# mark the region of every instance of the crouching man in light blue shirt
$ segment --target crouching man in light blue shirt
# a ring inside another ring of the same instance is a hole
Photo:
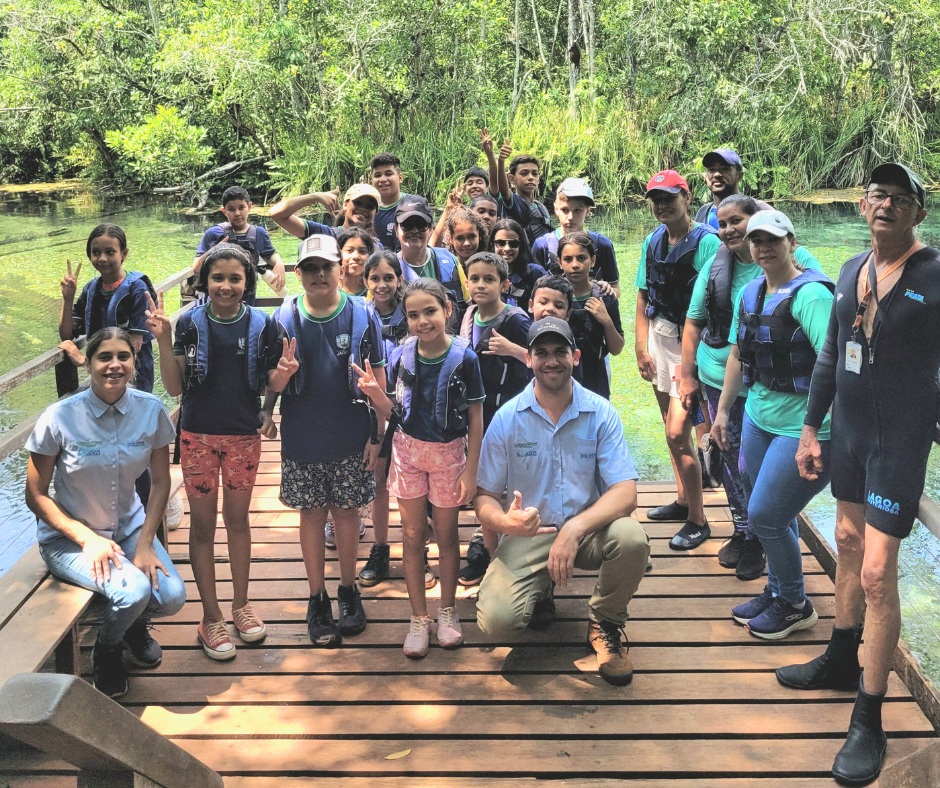
[[[636,472],[625,441],[620,417],[610,403],[572,380],[572,370],[581,357],[567,322],[550,317],[534,322],[528,335],[526,359],[534,374],[535,382],[497,411],[483,440],[475,506],[480,523],[504,535],[478,591],[477,616],[479,628],[493,640],[511,639],[527,627],[543,629],[554,621],[553,586],[567,587],[575,569],[601,570],[589,606],[588,642],[597,656],[600,675],[611,684],[626,685],[632,680],[632,664],[622,639],[628,604],[643,578],[649,554],[649,537],[632,515],[637,503]],[[512,494],[508,510],[501,504],[504,490]]]

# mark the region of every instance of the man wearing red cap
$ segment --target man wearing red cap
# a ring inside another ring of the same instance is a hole
[[[689,214],[691,196],[687,182],[674,170],[658,172],[649,182],[646,194],[655,217],[661,224],[644,242],[637,275],[636,342],[637,361],[642,377],[652,383],[664,421],[667,440],[676,478],[678,497],[675,502],[648,510],[649,519],[659,521],[686,521],[670,542],[670,548],[677,550],[689,550],[698,546],[711,535],[704,513],[701,471],[692,432],[692,419],[679,400],[678,382],[681,377],[681,331],[698,273],[715,254],[720,244],[714,229],[694,221]]]

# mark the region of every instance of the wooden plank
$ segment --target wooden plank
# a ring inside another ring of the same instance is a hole
[[[9,570],[0,577],[0,630],[4,627],[12,617],[35,591],[49,574],[48,570],[39,553],[38,546],[34,544]]]
[[[488,777],[420,777],[372,776],[367,778],[347,777],[308,777],[228,776],[226,780],[226,788],[515,788],[519,785],[523,788],[784,788],[778,778],[709,778],[706,785],[699,779],[660,780],[631,779],[627,787],[622,780],[570,777],[563,780],[540,779],[520,776],[504,779]],[[833,788],[831,778],[788,778],[785,788]]]

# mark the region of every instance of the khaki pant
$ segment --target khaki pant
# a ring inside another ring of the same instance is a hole
[[[503,537],[480,586],[477,604],[477,622],[480,630],[493,639],[507,639],[525,629],[533,614],[536,603],[551,590],[552,581],[547,568],[548,555],[555,538],[554,533],[531,537],[511,536]],[[575,561],[575,567],[583,570],[600,570],[595,590],[588,604],[590,620],[598,623],[608,621],[621,625],[627,620],[627,607],[645,573],[650,550],[648,536],[640,524],[632,517],[616,519],[611,524],[588,536],[581,542]]]

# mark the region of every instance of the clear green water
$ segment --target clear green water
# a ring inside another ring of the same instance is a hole
[[[130,249],[128,268],[147,272],[155,283],[189,264],[202,232],[221,216],[187,216],[172,202],[132,198],[104,201],[87,192],[51,193],[7,195],[0,192],[0,375],[57,343],[59,282],[65,270],[65,259],[84,260],[85,239],[93,226],[102,221],[116,222],[126,230]],[[621,301],[622,321],[628,336],[624,352],[613,360],[613,401],[622,415],[626,435],[641,477],[648,480],[672,478],[658,410],[650,386],[639,377],[632,350],[637,260],[643,239],[656,225],[645,205],[592,219],[589,226],[613,238],[619,262],[624,296]],[[902,551],[902,601],[904,608],[904,636],[935,680],[940,682],[940,543],[918,525]],[[867,229],[853,204],[779,204],[794,222],[800,242],[816,255],[828,276],[835,278],[843,261],[867,245]],[[21,500],[26,461],[21,453],[0,464],[0,574],[33,542],[33,521]],[[31,382],[7,397],[0,397],[0,431],[9,429],[54,400],[54,383],[50,374]],[[832,537],[834,505],[829,493],[820,496],[808,507],[813,520]],[[934,199],[920,235],[923,241],[940,247],[940,200]],[[940,454],[934,452],[927,479],[927,493],[940,500]],[[260,219],[287,260],[296,244],[266,219]],[[291,292],[300,292],[296,280],[290,280]],[[86,260],[82,279],[92,275]],[[167,305],[176,305],[175,292]]]

